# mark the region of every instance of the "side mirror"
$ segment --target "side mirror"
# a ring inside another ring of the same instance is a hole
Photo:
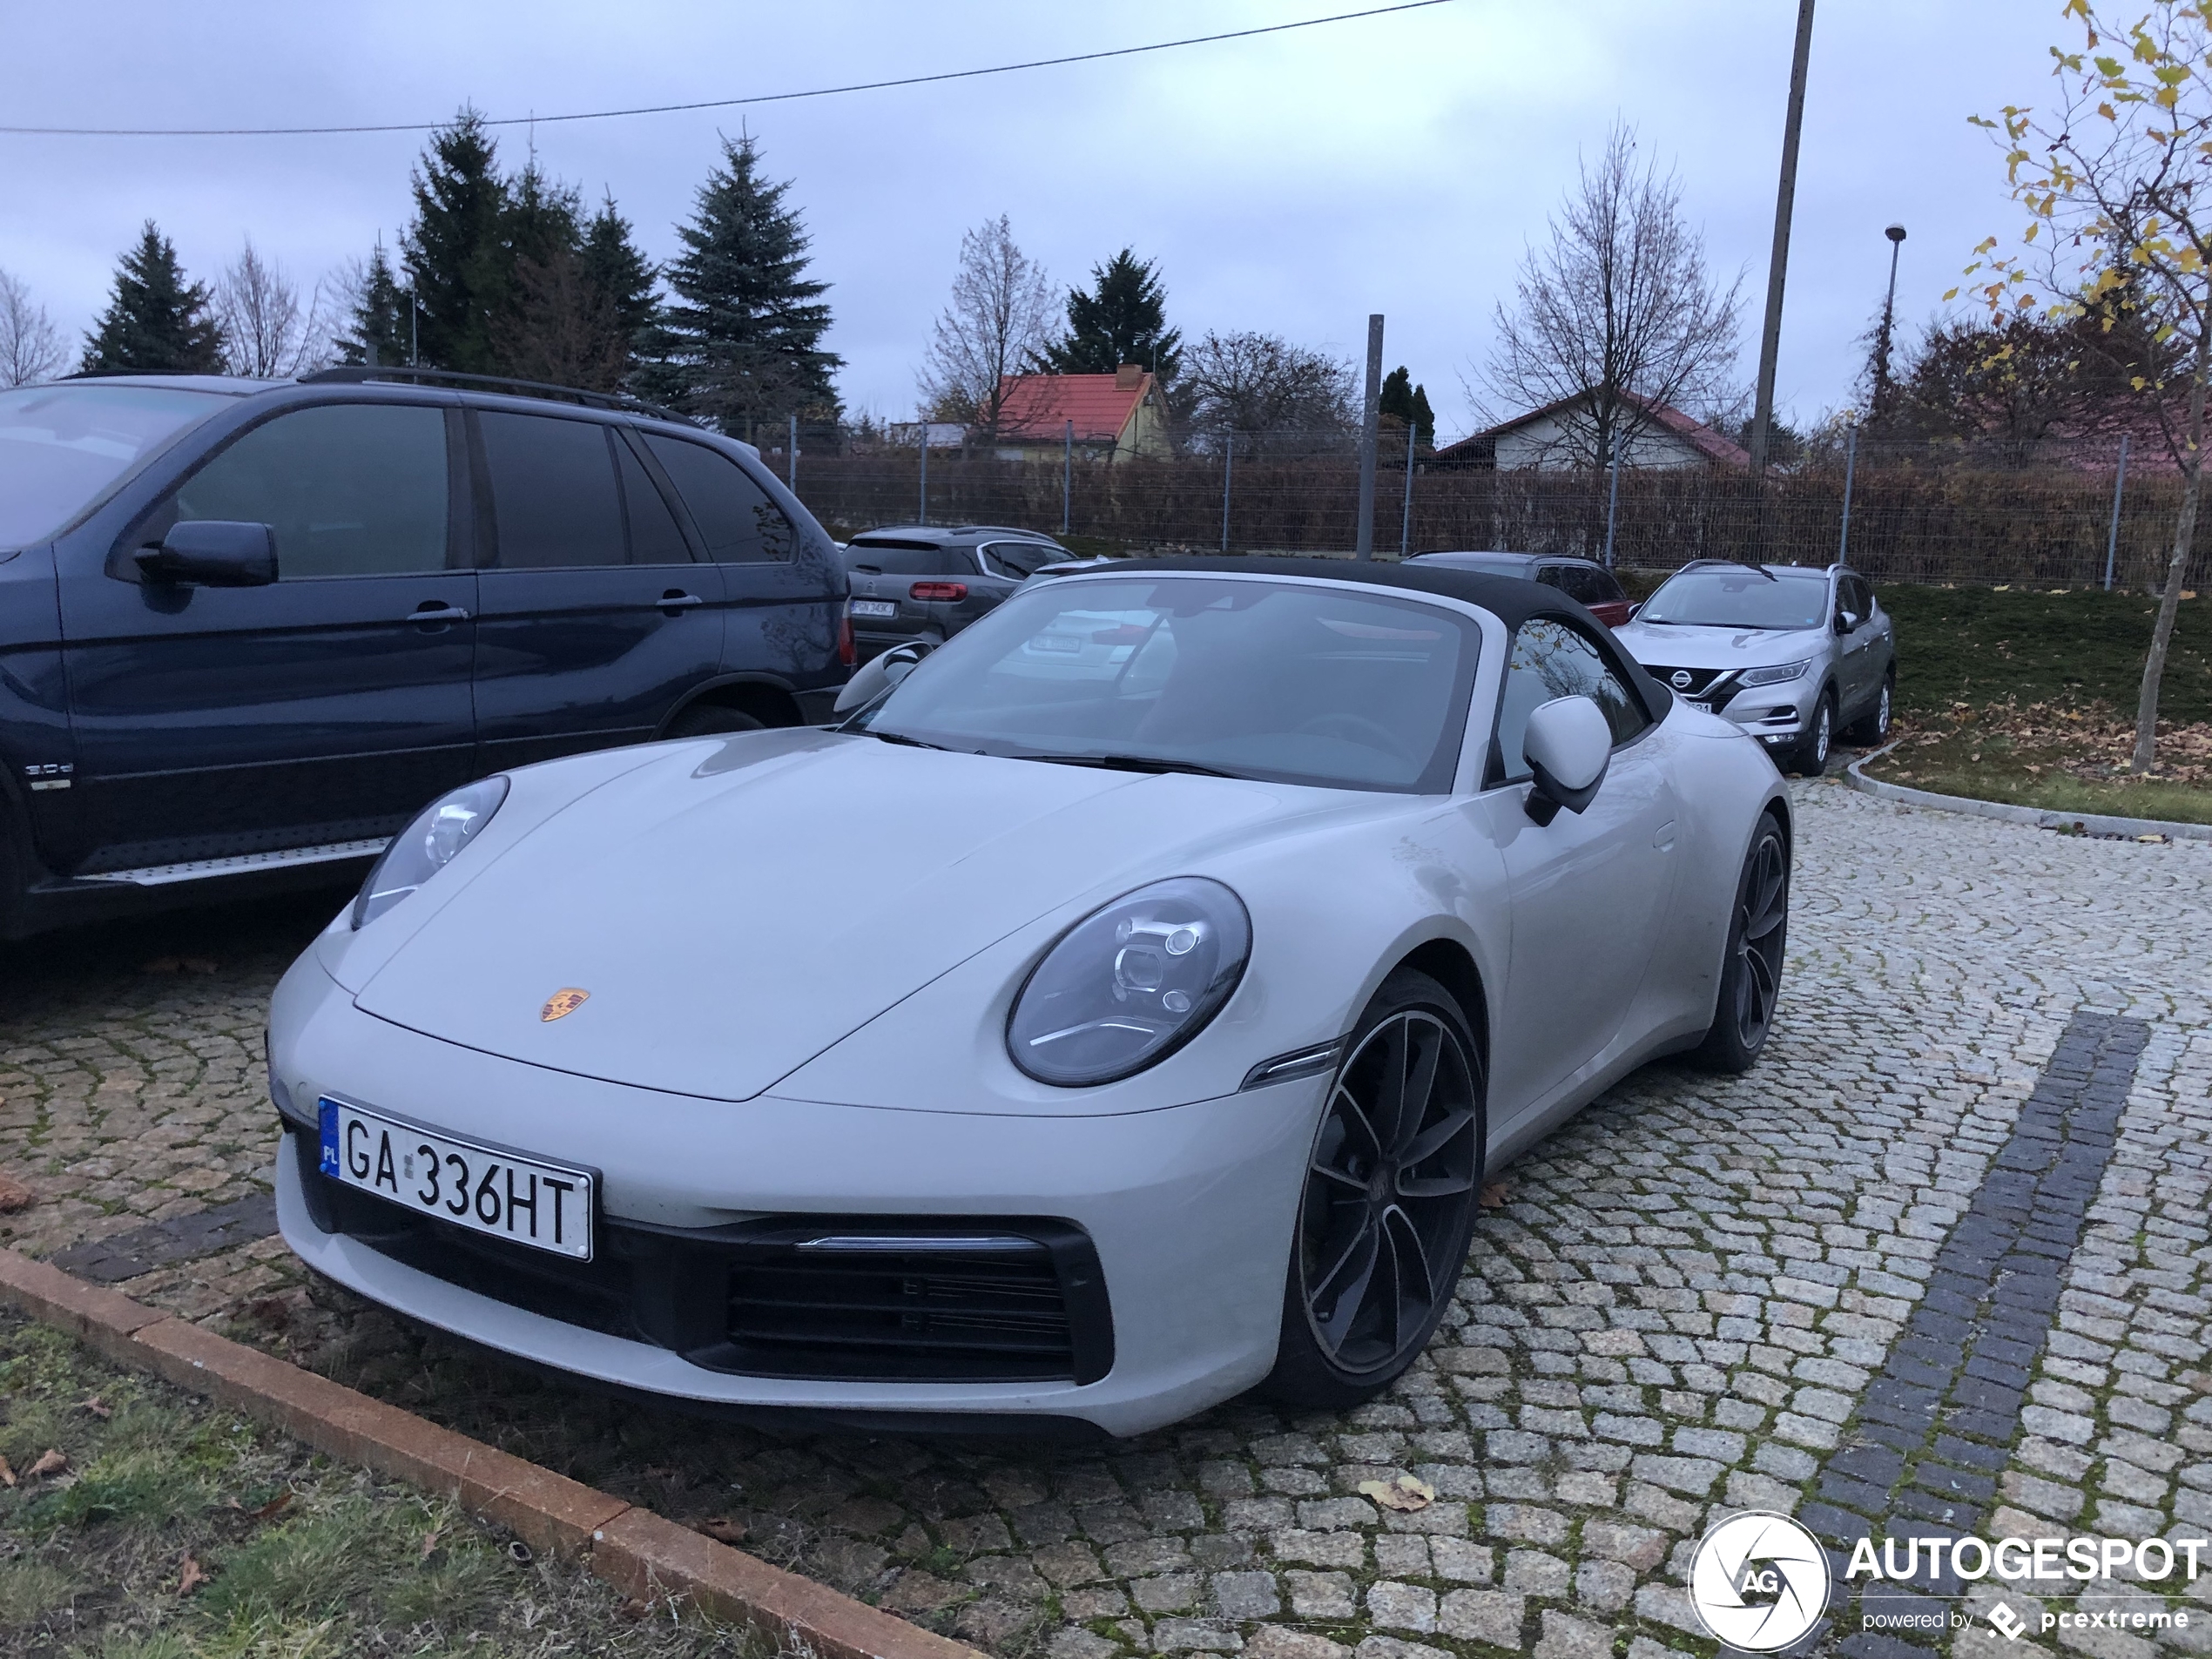
[[[1524,803],[1528,817],[1540,826],[1548,825],[1562,807],[1579,814],[1592,802],[1608,767],[1612,741],[1611,727],[1595,702],[1585,696],[1558,698],[1541,705],[1529,714],[1522,749],[1535,779]]]
[[[1633,622],[1644,605],[1642,601],[1630,605],[1626,614],[1626,620]]]
[[[1835,631],[1839,634],[1849,634],[1859,625],[1861,619],[1856,611],[1846,610],[1838,612]]]
[[[278,570],[273,531],[266,523],[211,520],[181,522],[173,525],[159,545],[142,548],[133,560],[147,582],[165,584],[179,583],[232,587],[266,585],[277,581]]]
[[[914,642],[894,648],[873,658],[856,671],[839,693],[832,711],[841,717],[865,706],[900,683],[932,647],[923,642]]]

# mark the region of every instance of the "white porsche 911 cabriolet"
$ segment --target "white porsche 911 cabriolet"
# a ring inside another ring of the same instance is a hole
[[[275,1180],[284,1237],[320,1272],[424,1323],[593,1382],[711,1406],[939,1426],[1011,1414],[1137,1433],[1254,1386],[1311,1407],[1365,1400],[1406,1368],[1449,1307],[1486,1177],[1634,1066],[1670,1051],[1740,1071],[1767,1039],[1784,954],[1792,818],[1777,770],[1737,725],[1675,701],[1556,589],[1463,571],[1253,559],[1124,563],[1029,588],[919,664],[882,658],[855,677],[843,725],[664,742],[525,767],[447,795],[392,842],[361,892],[282,980],[271,1009],[271,1082],[287,1132]]]

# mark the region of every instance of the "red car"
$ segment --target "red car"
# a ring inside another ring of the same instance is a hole
[[[1493,551],[1438,551],[1414,556],[1407,563],[1438,565],[1532,580],[1557,588],[1586,607],[1608,627],[1618,627],[1629,620],[1632,606],[1613,573],[1594,561],[1572,556]]]

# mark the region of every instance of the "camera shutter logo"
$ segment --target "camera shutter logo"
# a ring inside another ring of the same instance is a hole
[[[1693,1608],[1712,1636],[1724,1645],[1751,1652],[1774,1652],[1799,1641],[1813,1629],[1825,1610],[1831,1589],[1831,1568],[1824,1548],[1803,1525],[1782,1514],[1754,1511],[1737,1514],[1712,1527],[1701,1541],[1691,1563],[1689,1589]]]

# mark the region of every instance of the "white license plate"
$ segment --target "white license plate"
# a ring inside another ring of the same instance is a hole
[[[1712,712],[1714,705],[1710,702],[1691,698],[1685,698],[1686,702],[1690,708],[1705,712]]]
[[[1028,642],[1029,649],[1042,652],[1071,654],[1081,653],[1084,642],[1080,637],[1070,635],[1043,635],[1035,637]]]
[[[319,1101],[321,1174],[411,1210],[477,1232],[586,1262],[592,1258],[597,1177],[589,1170],[550,1163],[436,1134],[327,1097]]]
[[[894,617],[899,611],[895,603],[884,601],[855,599],[849,601],[849,610],[852,617],[873,619],[886,619]]]

